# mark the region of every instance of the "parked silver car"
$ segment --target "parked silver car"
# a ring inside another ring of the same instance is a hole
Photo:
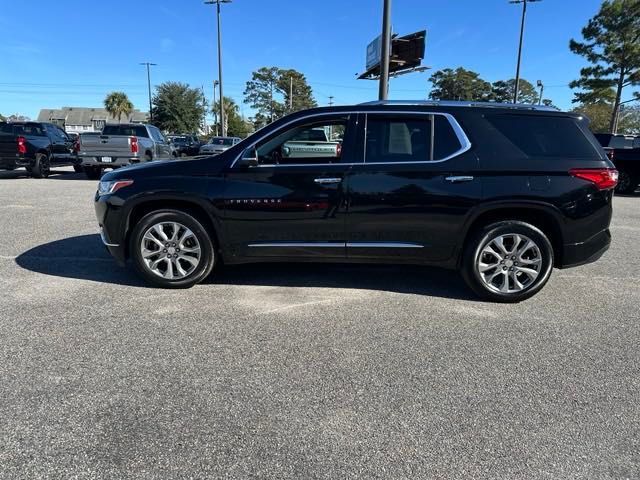
[[[200,155],[216,155],[221,153],[227,150],[241,141],[240,137],[213,137],[209,142],[201,146],[199,152]]]

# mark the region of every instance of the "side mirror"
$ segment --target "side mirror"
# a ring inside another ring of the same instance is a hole
[[[244,167],[257,167],[259,164],[258,153],[256,147],[252,147],[246,149],[243,153],[240,160],[239,164]]]

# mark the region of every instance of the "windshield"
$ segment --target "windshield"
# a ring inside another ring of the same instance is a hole
[[[225,137],[215,137],[210,140],[210,144],[227,146],[231,146],[235,143],[233,138]]]
[[[172,137],[173,144],[174,143],[187,143],[188,141],[187,137],[182,136],[180,137]]]

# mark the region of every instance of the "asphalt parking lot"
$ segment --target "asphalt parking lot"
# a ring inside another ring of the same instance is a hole
[[[203,284],[184,292],[146,288],[130,270],[119,268],[104,251],[97,234],[92,202],[96,183],[65,169],[45,180],[26,179],[17,172],[0,173],[0,352],[0,478],[591,478],[640,478],[640,196],[616,197],[612,248],[597,264],[555,272],[546,288],[537,296],[516,306],[477,302],[455,273],[417,267],[369,266],[262,265],[227,268]]]

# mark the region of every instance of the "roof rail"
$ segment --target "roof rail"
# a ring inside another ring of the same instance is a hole
[[[379,100],[377,101],[364,102],[358,105],[372,105],[370,106],[381,105],[430,106],[453,107],[474,107],[497,108],[525,110],[548,111],[559,111],[559,108],[541,105],[503,103],[495,102],[456,101],[414,100]]]

